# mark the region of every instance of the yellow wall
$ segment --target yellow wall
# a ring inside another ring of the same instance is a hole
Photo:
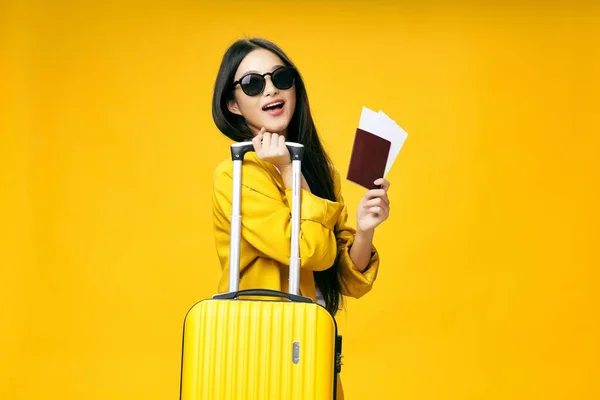
[[[590,2],[510,2],[500,6],[415,1],[401,5],[380,1],[322,2],[229,2],[228,6],[202,1],[129,2],[7,1],[0,6],[0,30],[2,38],[0,132],[0,399],[175,399],[178,395],[182,318],[190,305],[214,293],[219,270],[213,244],[210,199],[212,169],[228,154],[228,143],[213,126],[210,111],[211,91],[220,57],[230,42],[245,35],[263,35],[277,42],[290,54],[305,76],[316,121],[335,163],[345,173],[361,105],[385,110],[410,133],[391,175],[392,218],[375,235],[384,262],[375,289],[361,301],[351,301],[338,319],[345,339],[344,379],[347,399],[596,399],[600,397],[599,251],[598,78],[599,9]],[[345,182],[346,198],[354,210],[363,191]]]

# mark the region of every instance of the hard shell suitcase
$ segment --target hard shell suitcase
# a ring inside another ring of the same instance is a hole
[[[233,186],[230,247],[229,291],[198,302],[186,314],[184,321],[180,392],[180,400],[214,400],[218,399],[245,400],[302,400],[335,399],[337,376],[341,367],[341,338],[338,334],[335,319],[327,310],[310,299],[299,295],[300,256],[299,251],[301,176],[301,162],[304,148],[300,144],[287,142],[293,166],[291,251],[289,293],[263,289],[239,290],[239,261],[241,226],[240,206],[241,194],[242,164],[246,153],[254,150],[251,141],[231,145],[233,168]]]

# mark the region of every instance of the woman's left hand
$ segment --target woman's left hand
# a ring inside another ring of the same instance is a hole
[[[384,221],[388,218],[390,210],[390,203],[387,194],[390,184],[390,182],[382,178],[380,178],[373,183],[376,185],[380,185],[382,189],[373,189],[368,191],[362,198],[358,208],[357,217],[357,226],[358,230],[366,232],[372,231]]]

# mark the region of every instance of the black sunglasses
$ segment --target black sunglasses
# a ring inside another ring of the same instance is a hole
[[[279,89],[284,90],[291,88],[295,84],[296,73],[294,68],[288,67],[279,67],[275,71],[262,74],[254,73],[250,73],[243,76],[238,80],[233,83],[234,87],[239,83],[244,93],[249,96],[255,96],[262,93],[266,85],[265,76],[269,75],[271,76],[271,80],[274,86]]]

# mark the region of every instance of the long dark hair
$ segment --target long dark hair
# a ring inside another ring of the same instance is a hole
[[[237,40],[233,43],[225,53],[219,69],[214,89],[212,105],[212,113],[213,119],[218,129],[229,138],[237,142],[251,140],[253,135],[242,116],[230,112],[227,107],[227,102],[233,98],[233,84],[234,76],[239,65],[246,55],[252,51],[260,48],[268,50],[277,55],[283,61],[286,66],[296,68],[296,108],[287,130],[287,136],[288,140],[304,144],[305,150],[301,169],[313,195],[336,202],[334,188],[331,161],[321,143],[310,110],[308,97],[301,75],[289,57],[275,44],[267,40],[259,38]],[[327,310],[335,316],[342,303],[338,259],[337,255],[334,264],[326,270],[314,272],[315,283],[323,295]]]

